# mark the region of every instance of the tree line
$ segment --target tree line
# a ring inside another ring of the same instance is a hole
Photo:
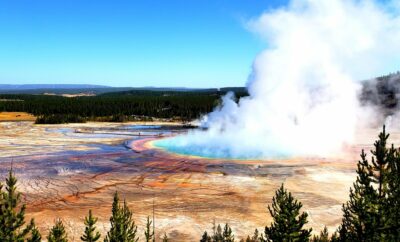
[[[146,93],[131,95],[105,95],[86,97],[69,97],[42,95],[0,95],[0,100],[8,100],[6,101],[0,101],[0,111],[25,112],[30,113],[38,117],[37,123],[60,123],[73,122],[96,121],[112,121],[147,120],[152,118],[167,119],[173,119],[183,121],[187,121],[195,119],[202,115],[212,111],[215,106],[219,104],[220,95],[213,93],[199,93],[195,92],[189,93],[170,93],[166,92],[162,94],[151,92],[147,94]]]
[[[0,94],[0,111],[17,112],[25,112],[30,113],[38,117],[37,124],[54,123],[61,123],[93,121],[121,122],[128,121],[149,121],[153,118],[162,119],[171,119],[186,122],[199,118],[200,116],[210,112],[220,103],[221,96],[232,90],[237,91],[235,96],[240,97],[248,95],[244,89],[231,89],[228,88],[220,90],[209,89],[198,91],[153,91],[139,90],[111,93],[107,93],[97,96],[68,97],[49,95],[9,94]]]
[[[388,135],[384,127],[377,140],[374,144],[374,148],[371,152],[373,157],[369,160],[363,150],[357,165],[357,178],[350,190],[349,200],[342,206],[343,215],[341,223],[336,232],[330,235],[326,227],[317,235],[312,236],[312,228],[307,228],[308,214],[301,211],[303,205],[283,185],[276,191],[268,210],[273,220],[261,233],[256,229],[253,234],[239,241],[254,242],[345,242],[363,241],[367,242],[384,241],[400,241],[400,149],[395,149],[393,145],[387,146]],[[0,241],[9,242],[25,241],[30,242],[37,242],[42,240],[41,233],[37,228],[33,219],[26,225],[25,218],[25,205],[20,206],[20,194],[16,189],[17,180],[10,169],[4,190],[0,185]],[[111,212],[110,223],[111,227],[105,235],[104,242],[137,242],[141,237],[147,242],[156,240],[154,230],[152,226],[153,221],[148,217],[143,238],[139,234],[132,213],[125,200],[121,202],[117,191],[114,196]],[[211,232],[205,231],[199,242],[234,242],[236,238],[228,223],[223,226],[214,224]],[[96,228],[97,219],[90,209],[83,222],[85,226],[82,232],[81,241],[100,242],[101,234]],[[57,219],[46,239],[50,242],[68,242],[68,237],[62,219]],[[161,241],[165,242],[170,241],[165,233]]]

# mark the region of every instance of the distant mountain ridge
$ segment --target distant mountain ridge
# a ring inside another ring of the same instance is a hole
[[[0,84],[0,90],[22,90],[43,89],[79,89],[98,88],[112,88],[109,86],[101,85],[81,84],[18,84]]]
[[[138,92],[144,91],[149,92],[200,92],[233,91],[241,91],[246,89],[243,87],[234,87],[212,88],[197,88],[175,87],[116,87],[101,85],[75,84],[26,84],[20,85],[4,84],[0,84],[0,94],[52,94],[56,95],[69,94],[74,94],[85,93],[89,94],[98,95],[108,93],[112,93],[118,95],[129,95],[134,94]]]

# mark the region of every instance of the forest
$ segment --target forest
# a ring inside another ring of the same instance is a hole
[[[221,96],[232,90],[236,91],[237,98],[248,95],[244,88],[227,88],[225,89],[206,89],[198,91],[171,91],[133,90],[121,92],[109,93],[105,93],[97,96],[67,97],[52,95],[7,94],[0,94],[0,111],[17,112],[25,112],[33,114],[37,117],[36,123],[41,124],[63,123],[93,121],[123,122],[126,121],[148,121],[154,118],[159,119],[164,119],[185,122],[198,118],[202,115],[212,111],[219,103]]]
[[[308,214],[302,210],[302,204],[282,185],[275,193],[271,203],[266,206],[273,222],[265,227],[263,233],[256,230],[245,239],[238,240],[229,224],[223,226],[213,224],[212,231],[205,231],[199,241],[204,242],[232,242],[236,241],[257,242],[330,242],[341,241],[345,242],[364,241],[400,241],[400,150],[386,144],[389,136],[385,131],[385,126],[371,152],[373,156],[370,160],[366,158],[366,153],[362,150],[357,166],[357,177],[350,191],[348,200],[342,207],[343,217],[340,225],[335,233],[329,234],[326,228],[317,235],[312,235],[312,228],[307,227],[308,219]],[[96,228],[97,219],[90,209],[82,224],[82,232],[81,241],[99,241],[104,236],[104,242],[119,242],[156,241],[155,233],[156,227],[151,225],[155,222],[148,217],[144,233],[140,235],[131,210],[125,200],[121,203],[119,193],[115,192],[110,218],[110,227],[107,233],[102,235]],[[29,223],[25,223],[25,211],[26,207],[21,201],[21,194],[17,190],[17,180],[11,168],[5,182],[5,189],[0,186],[0,241],[9,242],[25,241],[30,242],[37,242],[42,241],[42,236],[33,219]],[[58,218],[49,232],[46,239],[50,242],[68,242],[68,237],[64,225],[67,221]],[[165,230],[162,242],[170,241]]]

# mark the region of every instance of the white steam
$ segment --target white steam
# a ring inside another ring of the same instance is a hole
[[[223,100],[223,104],[203,120],[203,125],[208,127],[208,131],[195,131],[183,136],[163,141],[161,145],[178,152],[217,157],[236,157],[240,158],[285,156],[290,155],[322,155],[333,154],[352,141],[356,126],[360,123],[359,115],[367,110],[361,110],[357,97],[360,86],[356,80],[368,78],[387,73],[400,65],[400,24],[399,9],[394,2],[385,4],[369,1],[343,0],[292,0],[288,7],[267,12],[248,23],[249,28],[265,40],[268,48],[258,55],[253,64],[253,70],[247,85],[250,97],[242,98],[238,104],[228,94]],[[371,117],[364,115],[362,119],[366,120]]]

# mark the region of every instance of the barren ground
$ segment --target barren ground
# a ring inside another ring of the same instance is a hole
[[[35,121],[36,119],[37,118],[32,115],[24,112],[0,112],[0,122],[3,121]]]
[[[134,212],[134,217],[139,227],[140,237],[144,237],[142,231],[147,216],[152,215],[153,199],[155,205],[156,231],[157,239],[165,233],[174,241],[198,241],[204,230],[210,230],[214,219],[218,223],[228,222],[233,228],[237,238],[241,238],[253,233],[255,228],[261,229],[271,221],[267,209],[275,190],[283,183],[304,205],[303,209],[309,213],[309,224],[317,233],[325,224],[332,233],[340,222],[341,214],[341,204],[347,200],[349,188],[355,178],[355,166],[361,148],[370,148],[379,130],[361,131],[356,145],[348,148],[347,154],[336,158],[295,158],[288,160],[253,161],[208,159],[175,155],[153,148],[150,141],[160,137],[143,135],[150,134],[141,130],[141,137],[133,136],[140,131],[127,129],[131,124],[94,123],[61,125],[35,125],[31,122],[1,122],[0,127],[0,174],[4,178],[12,162],[19,181],[19,189],[23,194],[23,199],[27,206],[28,217],[34,217],[42,233],[46,235],[56,218],[63,218],[71,241],[78,241],[83,229],[83,219],[90,208],[99,219],[98,226],[104,235],[108,227],[113,193],[118,191]],[[160,132],[167,134],[176,127],[171,126],[170,130],[166,129]],[[399,134],[394,134],[391,140],[399,140]]]

